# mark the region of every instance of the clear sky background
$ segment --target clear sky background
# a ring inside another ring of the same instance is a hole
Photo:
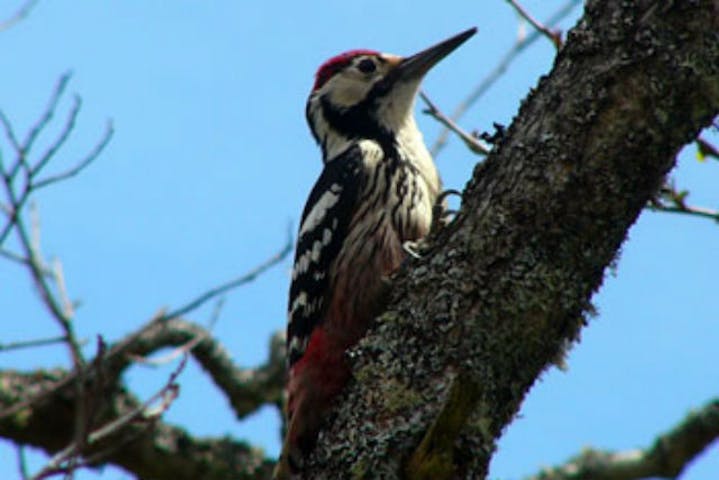
[[[75,133],[49,170],[67,168],[94,145],[111,117],[117,134],[99,160],[78,177],[42,192],[38,197],[44,253],[61,259],[71,297],[83,301],[75,323],[80,337],[92,340],[97,333],[112,342],[138,328],[162,306],[176,307],[206,289],[245,272],[283,246],[289,221],[295,230],[307,194],[321,168],[320,155],[304,122],[304,105],[318,64],[345,49],[363,47],[407,55],[476,24],[481,31],[429,74],[423,88],[448,113],[492,69],[517,38],[518,18],[504,1],[460,2],[363,0],[352,2],[150,1],[146,0],[98,1],[41,0],[28,19],[0,35],[0,106],[23,135],[38,117],[61,73],[74,72],[68,91],[82,96],[83,106]],[[587,445],[622,450],[650,445],[655,436],[719,393],[717,273],[719,269],[719,225],[708,220],[645,212],[630,232],[617,265],[594,300],[599,311],[568,358],[569,371],[549,370],[530,392],[519,417],[504,434],[491,468],[491,478],[518,479],[563,461]],[[214,331],[241,366],[263,363],[270,334],[284,326],[290,260],[229,296]],[[197,367],[191,364],[181,376],[182,392],[165,419],[184,426],[194,434],[247,439],[274,457],[279,449],[278,413],[268,407],[245,422],[237,422],[223,398]],[[469,130],[492,130],[492,122],[509,123],[523,97],[551,67],[554,51],[543,38],[512,64],[503,80],[489,91],[460,123]],[[0,259],[1,342],[58,335],[58,327],[43,310],[26,271]],[[694,147],[688,147],[673,174],[680,186],[691,189],[689,202],[719,208],[719,163],[697,161]],[[454,138],[436,160],[448,188],[463,188],[477,159]],[[0,354],[0,368],[31,369],[70,365],[66,350],[58,346]],[[171,365],[158,369],[135,367],[125,376],[133,391],[146,398],[165,382]],[[685,473],[686,480],[719,478],[719,448],[716,444]],[[0,479],[18,479],[14,448],[0,440]],[[564,3],[556,0],[525,0],[525,6],[543,20]],[[428,142],[435,140],[440,126],[430,118],[417,114]],[[51,131],[58,132],[72,97],[66,96]],[[0,5],[0,19],[9,16],[21,2],[15,1]],[[101,478],[126,479],[128,474],[110,467]],[[190,315],[199,324],[209,320],[211,307]],[[31,454],[31,469],[41,467],[44,456]],[[577,20],[581,7],[562,26],[567,29]],[[82,473],[81,479],[99,478],[97,473]],[[3,138],[0,148],[6,156],[11,155]]]

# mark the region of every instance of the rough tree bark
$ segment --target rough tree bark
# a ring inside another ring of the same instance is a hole
[[[545,368],[562,355],[565,346],[576,339],[592,309],[590,297],[601,285],[605,268],[614,260],[627,232],[675,162],[677,152],[719,113],[719,3],[713,0],[660,2],[587,1],[584,14],[557,56],[551,73],[530,93],[500,144],[476,169],[464,193],[462,208],[455,222],[429,240],[425,256],[397,275],[391,303],[369,336],[353,351],[355,381],[345,394],[332,422],[322,434],[307,477],[315,479],[350,478],[484,478],[499,435],[515,416],[527,391]]]

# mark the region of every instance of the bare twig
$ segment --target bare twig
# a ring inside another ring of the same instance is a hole
[[[67,290],[64,274],[61,261],[56,258],[51,263],[52,267],[51,269],[54,281],[57,287],[58,293],[63,311],[68,318],[74,317],[74,305],[70,300]]]
[[[219,318],[225,303],[225,296],[219,298],[216,302],[207,324],[207,329],[211,331],[213,329]]]
[[[651,210],[672,213],[677,213],[706,218],[719,222],[719,210],[714,210],[702,207],[691,206],[686,203],[689,192],[685,190],[678,190],[671,181],[663,186],[660,192],[659,197],[652,200],[647,207]]]
[[[719,222],[719,210],[713,210],[700,207],[668,205],[654,203],[649,205],[650,210],[659,211],[670,213],[675,213],[686,214],[699,217],[706,218]]]
[[[16,231],[25,255],[28,260],[28,266],[34,281],[39,290],[44,303],[52,315],[57,321],[61,328],[68,343],[73,364],[77,369],[81,370],[84,364],[84,360],[72,326],[72,318],[67,316],[55,295],[44,273],[44,269],[42,260],[40,256],[40,252],[35,250],[32,240],[28,234],[22,218],[18,218],[15,223]]]
[[[110,141],[114,133],[112,122],[108,122],[106,130],[100,140],[92,150],[83,159],[70,169],[60,173],[36,181],[33,185],[33,189],[40,189],[57,182],[65,180],[78,174],[98,158]]]
[[[62,308],[61,303],[53,291],[44,272],[45,268],[39,248],[39,223],[35,214],[31,218],[33,225],[30,234],[26,229],[23,218],[18,216],[15,221],[15,230],[25,255],[28,260],[28,266],[35,284],[39,291],[45,305],[60,326],[70,353],[74,371],[76,375],[75,384],[75,425],[74,432],[77,445],[81,445],[81,441],[85,438],[88,419],[84,402],[85,396],[85,362],[80,345],[76,338],[71,316]],[[11,201],[15,201],[11,187],[7,187]]]
[[[57,336],[53,337],[20,341],[5,343],[0,343],[0,351],[6,352],[12,350],[37,347],[65,343],[67,339],[63,336]]]
[[[286,242],[279,251],[249,272],[242,275],[223,284],[208,290],[186,304],[166,314],[165,318],[169,319],[183,316],[192,311],[198,308],[208,301],[224,294],[231,290],[255,280],[258,276],[279,263],[291,253],[293,245],[293,237],[291,231],[291,227],[288,227],[288,234]]]
[[[455,109],[449,118],[456,122],[473,106],[506,71],[509,66],[523,51],[537,40],[541,35],[538,30],[533,30],[531,34],[522,39],[518,39],[509,51],[504,56],[495,67],[467,96]],[[545,24],[551,26],[556,24],[566,17],[575,7],[581,3],[580,0],[568,0],[565,4],[550,17]],[[430,149],[433,156],[436,156],[447,143],[450,130],[449,128],[444,128]]]
[[[469,149],[473,152],[479,155],[485,155],[489,153],[489,148],[485,147],[479,139],[467,133],[452,120],[443,113],[429,98],[424,92],[420,92],[421,99],[427,104],[428,108],[423,111],[437,120],[450,130],[456,133]]]
[[[82,102],[79,96],[75,96],[73,105],[70,111],[60,134],[57,138],[35,164],[31,167],[30,176],[35,177],[48,163],[65,143],[74,129],[77,118],[81,108]],[[49,121],[54,113],[54,105],[46,111],[50,114],[41,120],[30,133],[30,136],[24,145],[25,151],[29,151],[33,142],[37,135],[44,127],[43,121]],[[56,103],[58,99],[53,97],[52,102]],[[64,91],[64,84],[62,88]]]
[[[117,433],[124,427],[140,417],[145,421],[154,421],[160,418],[179,394],[179,386],[176,382],[177,378],[183,370],[187,362],[187,354],[169,377],[165,385],[145,402],[118,418],[88,434],[82,443],[74,442],[53,456],[42,470],[31,479],[39,480],[55,474],[71,472],[82,464],[78,463],[69,467],[64,464],[72,461],[82,454],[84,449],[92,446]]]
[[[12,181],[21,167],[24,168],[29,176],[34,175],[33,170],[29,165],[27,161],[27,157],[40,133],[44,130],[52,119],[60,99],[64,93],[72,74],[68,72],[61,76],[41,117],[35,125],[31,128],[23,142],[19,143],[6,117],[2,114],[2,120],[7,136],[17,155],[16,163],[7,171],[11,181]],[[62,133],[60,139],[55,142],[50,148],[56,152],[60,147],[74,126],[75,118],[79,110],[79,103],[76,99],[76,104]],[[43,165],[49,160],[51,155],[46,154],[41,161]],[[25,188],[30,188],[27,184]]]
[[[12,147],[16,152],[21,152],[22,148],[18,140],[11,123],[5,114],[1,109],[0,112],[0,122],[2,125],[6,136],[9,142]]]
[[[0,248],[0,256],[10,261],[18,264],[24,267],[29,267],[28,259],[20,254],[4,248]],[[53,276],[53,272],[49,269],[45,268],[43,271],[44,275],[50,278]]]
[[[27,480],[29,477],[29,473],[27,468],[27,464],[25,456],[25,450],[23,445],[15,445],[17,456],[17,460],[19,473],[22,480]]]
[[[5,249],[0,247],[0,256],[6,258],[6,259],[19,264],[23,266],[27,266],[28,262],[27,258],[26,258],[19,254],[10,250]]]
[[[39,135],[49,123],[52,119],[59,102],[63,95],[72,76],[71,72],[65,72],[59,79],[43,114],[39,121],[30,129],[22,145],[25,152],[29,152]],[[80,109],[76,97],[76,105],[73,110]],[[69,117],[73,119],[74,115]]]
[[[715,399],[697,411],[692,412],[671,430],[658,437],[648,449],[623,452],[607,452],[591,449],[587,449],[564,465],[545,470],[528,480],[598,480],[602,479],[623,480],[631,480],[649,478],[678,478],[687,465],[713,442],[719,438],[719,399]]]
[[[18,11],[8,18],[0,22],[0,32],[7,30],[26,18],[35,5],[38,3],[38,0],[29,0],[22,5]]]
[[[545,36],[552,42],[556,49],[560,48],[562,44],[561,34],[559,30],[555,29],[553,30],[547,27],[538,21],[532,16],[528,12],[517,0],[506,0],[515,10],[520,16],[533,26],[533,28],[541,34]]]
[[[30,272],[46,307],[61,326],[70,350],[73,364],[78,372],[83,372],[84,360],[72,328],[73,309],[67,295],[61,268],[47,269],[42,256],[39,239],[40,229],[36,214],[31,211],[30,219],[31,229],[27,230],[23,213],[23,208],[35,190],[78,173],[97,157],[111,137],[111,127],[95,148],[75,167],[58,175],[36,182],[35,177],[57,153],[67,139],[74,128],[80,106],[80,99],[76,97],[74,105],[70,112],[60,135],[39,159],[31,165],[27,158],[36,141],[53,119],[59,102],[67,87],[71,75],[67,72],[59,80],[41,117],[29,130],[24,140],[20,143],[5,115],[0,116],[8,138],[16,153],[15,163],[8,167],[2,166],[2,181],[9,204],[7,209],[9,213],[7,222],[0,233],[0,245],[13,229],[17,235],[22,253],[6,252],[3,256],[26,266]],[[17,186],[15,179],[17,173],[21,168],[27,173],[23,186]],[[50,281],[54,281],[55,289],[50,285]]]
[[[93,149],[73,167],[63,172],[39,180],[35,179],[42,170],[57,153],[72,132],[74,128],[80,106],[80,100],[77,96],[59,137],[54,141],[43,155],[31,165],[28,158],[32,147],[39,136],[48,125],[54,116],[59,102],[65,91],[71,75],[67,73],[61,77],[56,86],[46,108],[41,117],[30,129],[24,141],[20,142],[5,114],[0,111],[0,121],[10,144],[15,152],[15,159],[12,165],[6,165],[0,161],[0,172],[7,194],[9,205],[3,205],[3,211],[7,217],[7,221],[0,231],[0,245],[2,245],[9,234],[16,225],[16,221],[22,214],[22,209],[34,191],[74,176],[79,173],[96,159],[111,139],[113,132],[112,126],[109,122],[107,130]],[[25,171],[24,182],[17,182],[16,176],[19,171]]]

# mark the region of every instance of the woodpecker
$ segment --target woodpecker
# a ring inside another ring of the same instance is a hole
[[[345,352],[361,338],[380,307],[385,279],[399,268],[406,255],[404,245],[426,236],[432,223],[433,206],[441,190],[440,178],[415,121],[413,107],[421,80],[432,67],[475,33],[474,27],[408,58],[369,50],[353,50],[333,57],[320,66],[306,106],[306,117],[313,136],[322,150],[323,170],[311,191],[302,215],[289,295],[287,335],[288,369],[287,433],[275,475],[276,479],[301,478],[304,460],[314,446],[318,432],[331,404],[350,378],[350,371]]]

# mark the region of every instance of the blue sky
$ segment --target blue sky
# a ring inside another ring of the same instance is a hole
[[[304,122],[304,105],[316,67],[327,58],[349,48],[365,47],[407,55],[476,24],[481,31],[429,74],[423,88],[447,113],[487,74],[517,38],[517,17],[504,1],[476,2],[383,1],[339,2],[127,1],[40,1],[28,19],[0,35],[0,106],[22,133],[37,119],[61,73],[74,72],[68,91],[82,96],[83,106],[75,133],[50,170],[66,168],[92,147],[111,118],[117,132],[102,157],[79,177],[42,192],[37,198],[45,254],[62,260],[70,296],[83,302],[75,321],[80,337],[91,339],[99,332],[111,342],[136,329],[162,306],[176,307],[202,291],[252,268],[283,245],[288,222],[296,226],[306,196],[321,168],[320,157]],[[529,395],[519,418],[506,431],[492,466],[491,478],[516,479],[563,461],[585,446],[619,449],[643,447],[694,408],[717,395],[716,343],[719,338],[716,274],[719,269],[719,224],[682,216],[645,212],[630,232],[618,262],[595,299],[599,311],[568,358],[569,371],[548,370]],[[284,326],[289,261],[229,296],[214,331],[241,366],[264,362],[269,335]],[[229,435],[250,440],[274,456],[279,448],[277,413],[268,408],[242,423],[235,421],[225,401],[198,368],[191,364],[181,377],[182,391],[166,418],[199,435]],[[525,52],[461,122],[468,130],[491,130],[492,122],[509,123],[526,93],[551,66],[554,48],[544,39]],[[57,335],[57,326],[43,311],[26,272],[14,265],[0,261],[0,305],[4,314],[3,342]],[[685,150],[673,175],[680,186],[691,189],[690,203],[718,208],[719,164],[698,162],[692,147]],[[462,188],[476,160],[455,138],[436,160],[447,187]],[[0,368],[37,368],[68,365],[68,355],[60,346],[0,354]],[[136,366],[125,377],[140,396],[152,395],[165,381],[172,365],[156,370]],[[697,480],[712,477],[719,471],[719,455],[716,444],[683,478]],[[0,478],[17,478],[14,450],[0,442]],[[561,6],[560,1],[528,0],[523,4],[542,19]],[[418,121],[429,143],[436,138],[440,126],[421,113]],[[57,133],[72,100],[68,94],[50,131]],[[199,323],[208,322],[210,307],[190,316]],[[131,478],[119,470],[107,469],[102,478]],[[16,6],[3,3],[0,18],[8,16]],[[31,467],[40,467],[43,456],[32,454]],[[99,478],[93,472],[79,478]],[[0,145],[7,157],[7,142]]]

